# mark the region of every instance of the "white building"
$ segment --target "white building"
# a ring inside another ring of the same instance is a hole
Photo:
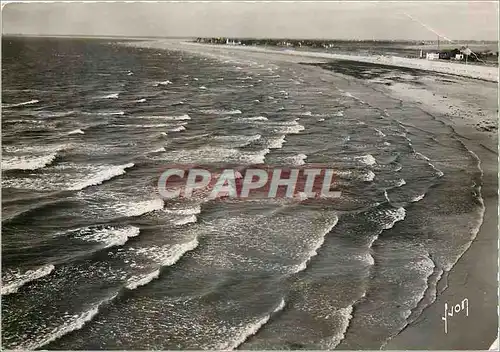
[[[439,53],[426,53],[426,59],[429,60],[438,60],[439,58]]]

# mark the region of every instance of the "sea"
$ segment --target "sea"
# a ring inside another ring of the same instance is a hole
[[[388,95],[368,81],[335,70],[340,63],[324,67],[288,62],[261,54],[159,49],[147,44],[103,39],[2,37],[2,256],[2,347],[10,349],[90,350],[107,349],[218,349],[377,349],[415,320],[446,286],[446,275],[475,238],[484,213],[481,191],[482,174],[480,160],[440,118]],[[304,200],[266,198],[256,199],[208,199],[202,195],[187,199],[161,199],[157,189],[159,175],[171,164],[303,166],[321,164],[335,170],[337,186],[342,190],[341,198]],[[363,67],[367,76],[377,71],[377,67]]]

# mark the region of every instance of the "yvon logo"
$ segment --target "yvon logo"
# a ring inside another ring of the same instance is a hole
[[[184,165],[178,165],[167,168],[161,175],[158,181],[158,191],[163,198],[189,198],[199,194],[204,194],[208,199],[225,198],[296,198],[300,199],[319,198],[339,198],[341,194],[334,181],[335,177],[334,169],[316,165],[309,165],[305,167],[272,167],[264,165],[248,167],[235,167],[220,169],[215,169],[208,167],[191,167]]]

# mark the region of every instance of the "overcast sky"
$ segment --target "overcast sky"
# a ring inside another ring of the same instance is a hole
[[[252,2],[137,3],[10,3],[2,9],[2,29],[4,34],[87,35],[162,36],[184,36],[284,37],[303,38],[359,39],[429,39],[434,40],[438,37],[433,31],[453,40],[467,39],[478,40],[498,40],[498,2],[469,2],[382,2],[374,3],[349,1],[340,3],[306,2]]]

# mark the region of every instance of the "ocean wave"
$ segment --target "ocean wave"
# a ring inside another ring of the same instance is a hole
[[[162,147],[158,148],[149,152],[150,153],[157,153],[164,152],[166,151],[165,147]],[[166,136],[166,133],[164,132],[161,133],[165,133]]]
[[[147,284],[153,280],[158,278],[160,274],[160,269],[157,269],[152,272],[147,274],[141,275],[135,275],[128,279],[126,284],[125,287],[130,290],[134,290],[138,287],[143,286]]]
[[[305,159],[307,159],[307,155],[303,154],[299,154],[294,156],[284,158],[285,163],[289,164],[290,165],[297,166],[304,165],[305,163]]]
[[[186,130],[187,129],[183,126],[180,126],[173,128],[167,131],[172,132],[178,132]]]
[[[55,328],[52,332],[45,336],[42,336],[37,339],[25,342],[26,343],[15,346],[15,349],[26,350],[34,350],[42,347],[73,331],[81,329],[85,324],[93,319],[99,312],[99,307],[113,300],[118,295],[117,293],[95,304],[88,310],[78,315],[68,316],[68,320],[61,325]]]
[[[190,215],[183,218],[175,220],[173,222],[174,225],[179,226],[185,225],[190,223],[194,223],[198,220],[197,219],[196,215]]]
[[[170,127],[173,125],[171,124],[166,123],[168,124],[163,123],[165,124],[115,124],[109,125],[113,127],[129,128],[133,127],[134,128],[155,128],[166,127]]]
[[[171,245],[159,246],[153,246],[141,248],[134,248],[130,250],[153,261],[162,266],[172,266],[186,253],[193,250],[198,247],[199,243],[196,237],[190,241],[183,243]]]
[[[99,112],[82,112],[82,114],[86,115],[90,115],[90,116],[94,115],[99,116],[108,116],[123,115],[126,113],[123,111],[103,111]]]
[[[139,228],[132,226],[128,226],[120,228],[110,226],[108,227],[98,228],[92,227],[80,228],[63,234],[67,236],[89,242],[95,242],[104,244],[104,248],[107,248],[115,246],[121,246],[125,244],[129,238],[138,236],[140,232]]]
[[[205,114],[224,115],[231,115],[240,114],[242,113],[241,110],[221,110],[213,109],[209,109],[207,110],[200,110],[201,113]]]
[[[82,182],[77,183],[74,185],[68,188],[68,190],[81,190],[88,187],[98,185],[117,176],[125,174],[126,172],[125,170],[134,166],[134,163],[127,163],[129,164],[108,166],[103,170],[94,175],[89,179]]]
[[[141,98],[143,99],[134,100],[134,103],[142,103],[147,101],[147,99],[145,98]]]
[[[229,142],[233,145],[237,144],[238,147],[242,147],[247,145],[260,139],[261,135],[259,134],[255,134],[257,135],[252,135],[248,136],[244,135],[219,136],[212,137],[216,140],[220,141]]]
[[[2,161],[2,170],[35,170],[40,169],[51,164],[55,159],[58,153],[52,153],[48,155],[38,156],[13,156],[8,158],[4,157]]]
[[[425,197],[425,193],[417,196],[412,197],[410,201],[411,202],[417,202],[421,200]]]
[[[268,118],[263,116],[254,116],[256,117],[240,118],[237,120],[243,122],[248,121],[252,122],[253,121],[268,121]]]
[[[335,349],[336,346],[340,344],[340,343],[345,337],[345,335],[349,327],[351,319],[353,318],[353,305],[347,307],[338,309],[334,313],[338,313],[342,318],[341,323],[341,327],[340,331],[333,336],[325,347],[330,350]]]
[[[360,160],[363,164],[368,165],[374,165],[376,164],[376,160],[372,155],[368,154],[368,155],[361,156],[359,157],[355,157],[356,160]]]
[[[398,208],[393,208],[386,210],[379,210],[375,211],[375,215],[381,227],[380,233],[385,230],[391,229],[396,223],[405,219],[406,215],[406,210],[402,206]],[[374,242],[378,239],[378,235],[371,237],[368,247],[371,248]]]
[[[22,106],[26,105],[30,105],[34,104],[39,103],[39,100],[35,99],[33,99],[31,100],[19,103],[9,104],[2,105],[2,108],[8,108]]]
[[[201,212],[201,208],[200,204],[189,208],[175,209],[164,209],[164,212],[172,214],[183,215],[195,215],[200,213]]]
[[[373,181],[376,175],[375,174],[375,173],[370,170],[370,171],[367,172],[360,175],[359,177],[362,181],[369,182]]]
[[[139,116],[136,118],[151,119],[158,119],[175,121],[182,120],[190,120],[191,118],[188,114],[184,114],[182,115],[170,116],[166,115],[148,116]]]
[[[158,199],[147,200],[143,201],[136,201],[124,204],[121,204],[113,207],[116,212],[122,215],[129,217],[136,217],[154,211],[163,209],[164,205],[164,201],[158,198]]]
[[[339,217],[335,216],[330,224],[328,224],[322,234],[313,245],[310,249],[304,261],[297,265],[293,267],[290,273],[295,274],[305,270],[307,268],[307,264],[311,261],[312,258],[318,254],[318,250],[324,245],[325,238],[330,231],[337,225]]]
[[[18,272],[5,274],[8,277],[2,279],[1,295],[6,295],[11,294],[17,292],[19,288],[27,283],[48,275],[55,269],[54,265],[49,264],[42,267],[35,269],[27,271],[23,273]]]
[[[70,111],[63,111],[59,112],[47,111],[38,111],[32,114],[38,117],[45,118],[50,118],[54,117],[54,118],[70,116],[76,112],[72,110]]]
[[[287,137],[284,135],[282,135],[278,137],[272,137],[268,138],[266,145],[267,148],[272,149],[281,149],[283,145],[286,141],[285,138]]]
[[[168,80],[164,80],[166,81],[161,81],[154,84],[154,86],[165,86],[171,84],[172,84],[172,82]]]
[[[254,335],[271,319],[272,315],[278,312],[283,310],[285,306],[285,302],[283,298],[272,312],[257,320],[251,323],[244,326],[236,332],[232,340],[208,347],[207,349],[220,350],[233,350],[237,348],[242,344],[250,337]]]
[[[116,99],[118,98],[120,93],[113,93],[100,97],[103,99]]]
[[[264,163],[265,155],[271,151],[267,148],[259,151],[242,151],[235,148],[215,147],[205,146],[195,149],[188,149],[174,150],[169,153],[169,157],[172,161],[188,163],[219,162],[241,162],[253,164],[254,163]]]
[[[374,128],[374,129],[378,136],[383,137],[387,136],[380,130],[376,128]]]
[[[78,129],[68,132],[68,135],[81,134],[85,134],[81,129]]]

